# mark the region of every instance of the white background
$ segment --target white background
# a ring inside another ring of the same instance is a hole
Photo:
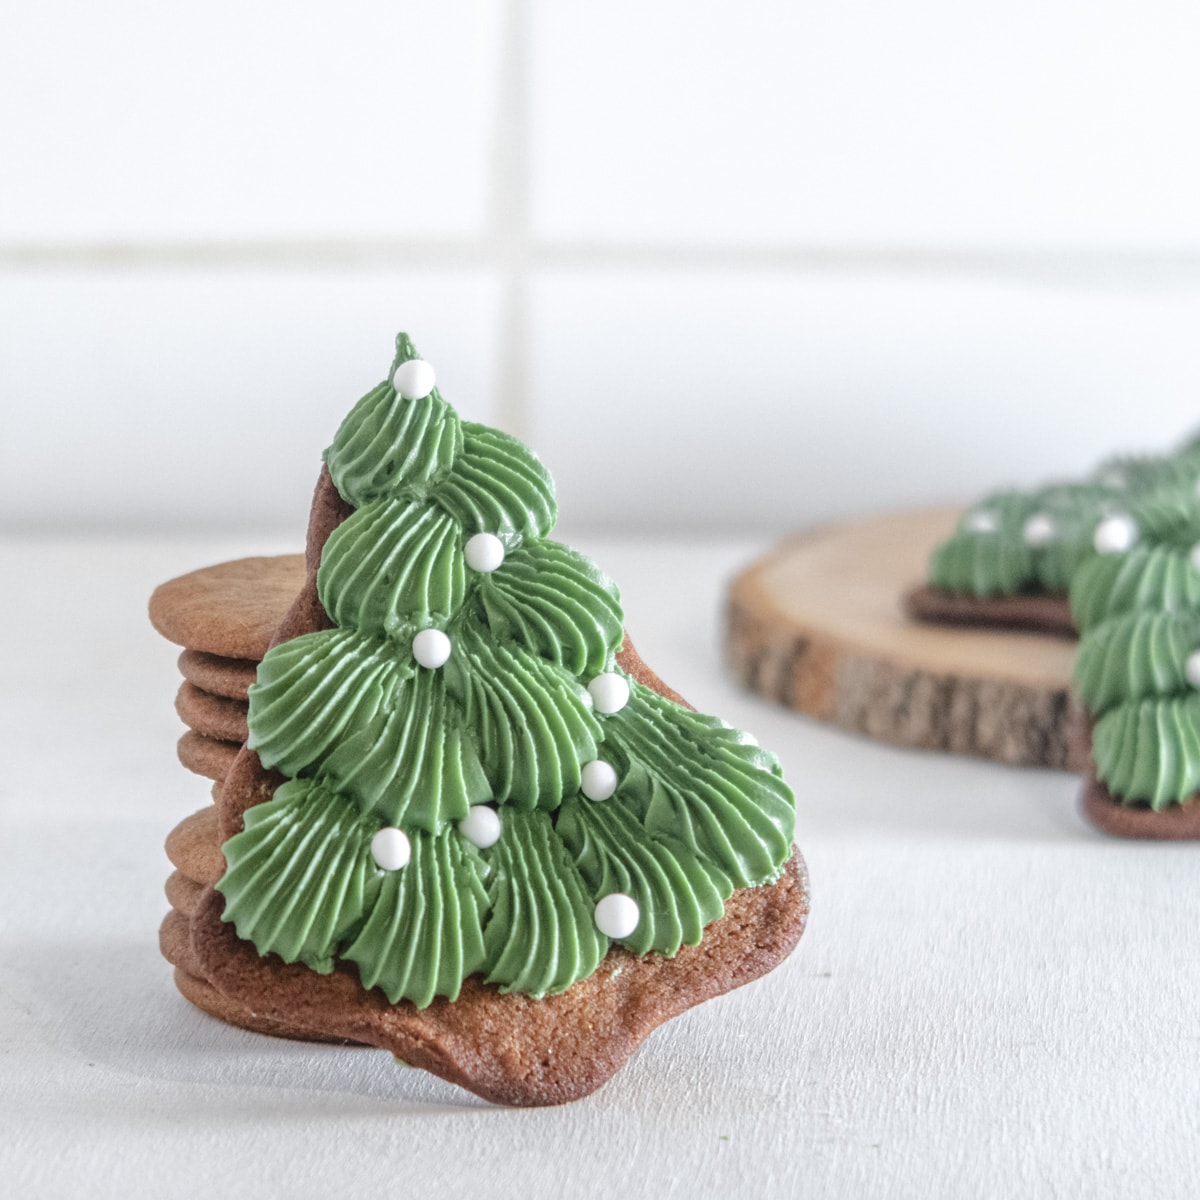
[[[348,405],[387,371],[393,332],[409,329],[459,409],[531,440],[558,477],[565,520],[605,530],[780,531],[829,515],[968,496],[988,486],[1078,472],[1111,450],[1163,449],[1200,422],[1200,159],[1194,151],[1200,103],[1200,8],[1171,0],[916,0],[902,5],[870,0],[613,0],[601,6],[536,0],[349,0],[338,5],[215,0],[204,5],[9,1],[0,6],[0,520],[8,529],[228,527],[248,519],[293,528],[300,520],[320,453]]]

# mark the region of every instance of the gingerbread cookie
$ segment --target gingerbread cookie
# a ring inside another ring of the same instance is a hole
[[[215,782],[223,781],[228,774],[241,747],[241,742],[224,741],[204,736],[194,731],[188,731],[177,742],[177,754],[181,764],[189,770]]]
[[[232,658],[186,649],[180,655],[178,661],[179,670],[184,679],[198,688],[213,695],[243,701],[247,700],[248,690],[255,678],[259,659]],[[268,569],[273,572],[280,569],[280,559],[257,559],[259,564],[269,564]],[[276,625],[284,610],[280,608]],[[218,611],[224,612],[224,601]]]
[[[656,1026],[690,1006],[762,975],[790,952],[803,930],[808,910],[806,873],[792,843],[793,803],[775,758],[744,735],[689,708],[640,661],[626,640],[615,586],[585,557],[548,539],[556,512],[550,478],[526,446],[499,432],[461,421],[433,386],[432,372],[402,335],[389,378],[357,404],[335,438],[314,499],[303,584],[249,688],[248,741],[225,778],[216,812],[224,874],[198,898],[185,888],[166,941],[189,979],[200,979],[243,1012],[298,1033],[369,1042],[500,1103],[547,1104],[578,1098],[601,1085]],[[255,638],[194,637],[205,605],[193,606],[185,646],[212,654],[253,659],[263,647],[261,621]],[[173,834],[173,860],[187,878],[212,877],[213,861],[193,862],[208,819]],[[191,942],[186,953],[173,944],[185,924]],[[161,597],[157,625],[185,638],[164,616]]]
[[[304,583],[304,557],[297,555],[280,558],[245,558],[194,571],[160,585],[150,598],[149,613],[154,628],[165,638],[189,650],[202,652],[222,659],[261,660],[278,625],[278,614],[292,603]]]
[[[197,733],[208,738],[240,744],[245,741],[247,734],[247,715],[248,705],[246,701],[228,698],[205,691],[186,681],[181,686],[176,697],[176,711],[185,724]]]

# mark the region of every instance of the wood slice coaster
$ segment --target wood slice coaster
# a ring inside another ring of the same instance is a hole
[[[728,659],[735,675],[751,689],[779,703],[842,728],[898,745],[973,755],[1010,764],[1083,770],[1088,760],[1086,724],[1069,690],[1076,643],[1064,638],[1026,632],[935,626],[913,621],[905,613],[905,597],[922,582],[931,550],[951,533],[960,514],[958,509],[943,508],[897,513],[817,528],[790,539],[736,578],[729,597],[726,637]]]

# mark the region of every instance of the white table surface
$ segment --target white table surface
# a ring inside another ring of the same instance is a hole
[[[0,543],[5,602],[0,671],[0,1196],[327,1196],[718,1197],[1196,1197],[1200,1186],[1200,846],[1121,843],[1091,832],[1076,815],[1073,777],[896,750],[823,728],[742,693],[724,676],[717,646],[723,581],[761,546],[574,538],[622,583],[629,626],[645,659],[694,703],[752,731],[780,753],[799,800],[798,836],[814,879],[814,915],[796,954],[770,977],[668,1023],[599,1094],[558,1110],[503,1111],[375,1051],[297,1045],[234,1030],[194,1010],[177,994],[157,949],[167,830],[206,801],[209,785],[176,764],[175,652],[149,629],[144,602],[156,582],[213,560],[299,548],[296,537],[93,540],[8,539]]]

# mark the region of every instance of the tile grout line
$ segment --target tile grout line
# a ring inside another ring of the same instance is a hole
[[[497,356],[498,381],[496,395],[501,428],[527,441],[529,437],[530,414],[528,400],[529,366],[531,356],[528,287],[526,276],[529,253],[529,175],[527,80],[527,40],[529,29],[527,0],[507,0],[504,9],[495,124],[493,129],[491,210],[489,225],[501,282]]]

